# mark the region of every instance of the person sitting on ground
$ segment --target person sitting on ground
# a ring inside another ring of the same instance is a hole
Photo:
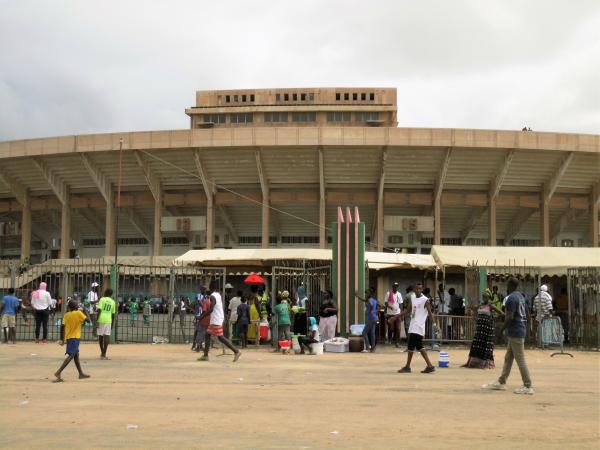
[[[310,353],[313,344],[320,342],[319,329],[317,325],[316,319],[313,317],[309,317],[309,331],[307,337],[301,336],[298,339],[301,351],[301,354],[305,354],[305,348],[307,348]]]
[[[410,322],[408,340],[408,353],[406,365],[397,372],[402,373],[411,373],[410,367],[413,355],[413,352],[417,351],[421,353],[427,365],[427,367],[420,373],[431,373],[435,371],[435,367],[432,364],[423,345],[423,339],[425,332],[425,327],[428,316],[433,323],[434,329],[439,333],[439,327],[434,318],[428,298],[422,295],[422,286],[419,282],[414,289],[414,295],[412,298],[412,309],[410,313],[411,320]],[[403,315],[409,313],[405,309]]]
[[[275,306],[274,312],[277,319],[277,342],[276,351],[280,351],[279,341],[282,340],[290,341],[291,339],[290,329],[291,323],[289,313],[289,307],[288,303],[289,299],[289,291],[283,291],[280,298],[278,300],[279,303]]]
[[[6,344],[10,341],[14,344],[16,343],[16,317],[19,301],[15,295],[15,289],[9,287],[8,294],[3,297],[0,304],[1,326],[3,330],[4,340]]]
[[[53,382],[62,382],[61,373],[72,360],[74,360],[80,379],[85,379],[90,377],[90,375],[85,374],[82,369],[79,358],[79,346],[81,335],[82,324],[86,321],[92,323],[91,319],[88,313],[85,309],[81,310],[77,301],[71,299],[68,303],[68,311],[64,316],[62,320],[59,345],[63,346],[66,340],[66,358],[58,370],[54,375],[56,378]]]
[[[245,296],[241,296],[241,292],[240,291],[241,303],[238,305],[236,314],[237,316],[236,325],[237,323],[237,331],[240,341],[242,348],[247,348],[248,335],[248,325],[250,322],[250,308],[247,303],[247,299]]]

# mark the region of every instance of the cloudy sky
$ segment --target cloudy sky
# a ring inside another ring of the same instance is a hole
[[[600,133],[600,1],[506,0],[437,1],[423,0],[357,1],[353,0],[251,1],[220,0],[215,2],[174,0],[159,2],[125,0],[81,1],[0,0],[0,140],[97,132],[187,128],[189,123],[183,109],[193,104],[196,89],[332,86],[389,86],[398,88],[399,126],[519,129],[525,124],[535,130]]]

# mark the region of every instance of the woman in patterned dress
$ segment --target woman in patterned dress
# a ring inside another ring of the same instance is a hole
[[[486,369],[485,368],[493,369],[495,367],[493,355],[495,337],[494,336],[494,319],[492,313],[494,311],[499,314],[503,314],[501,310],[491,304],[492,292],[487,288],[483,295],[483,300],[477,311],[476,324],[476,331],[471,346],[468,361],[462,367]]]

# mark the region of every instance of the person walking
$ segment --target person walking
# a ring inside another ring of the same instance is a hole
[[[520,283],[516,278],[512,277],[507,281],[508,296],[505,305],[505,320],[501,331],[507,331],[507,348],[502,373],[496,382],[483,385],[481,388],[491,390],[506,390],[506,382],[510,374],[513,362],[516,359],[523,383],[523,386],[513,391],[516,394],[532,395],[534,392],[530,375],[525,359],[525,352],[524,345],[527,329],[527,319],[526,302],[524,296],[517,289]]]
[[[78,302],[71,299],[68,303],[68,311],[64,316],[62,321],[59,344],[62,346],[66,342],[66,357],[62,364],[54,374],[55,378],[54,382],[62,382],[63,380],[61,376],[62,372],[73,359],[79,375],[79,379],[85,379],[90,378],[90,375],[84,373],[81,366],[79,358],[79,348],[82,326],[85,321],[91,322],[91,319],[86,311],[82,312],[79,308]]]
[[[215,336],[221,343],[234,352],[234,357],[233,362],[236,362],[240,358],[241,353],[228,339],[223,336],[224,311],[222,299],[220,294],[218,291],[218,282],[214,280],[210,282],[209,288],[211,292],[209,300],[211,305],[203,311],[200,320],[206,316],[210,316],[210,323],[208,327],[204,344],[204,355],[197,360],[202,361],[209,361],[208,355],[211,345],[211,337]]]
[[[324,341],[334,338],[337,324],[337,317],[338,309],[333,300],[333,294],[330,290],[324,291],[324,298],[319,311],[320,318],[319,322],[320,332]],[[307,331],[305,330],[300,334],[303,334]]]
[[[39,284],[39,289],[33,292],[31,303],[33,308],[35,321],[35,342],[39,344],[40,329],[43,329],[43,343],[47,343],[49,314],[51,305],[51,294],[46,290],[47,285],[44,281]]]
[[[410,321],[408,339],[408,352],[406,365],[397,372],[402,373],[410,373],[411,369],[410,365],[413,357],[413,353],[417,351],[420,352],[427,365],[421,373],[431,373],[435,371],[435,367],[432,364],[423,345],[423,338],[425,334],[426,323],[428,316],[433,323],[433,328],[439,332],[439,326],[435,321],[429,300],[426,296],[422,294],[422,285],[419,283],[415,285],[413,295],[411,299],[411,310],[409,311],[405,308],[402,315],[410,315]]]

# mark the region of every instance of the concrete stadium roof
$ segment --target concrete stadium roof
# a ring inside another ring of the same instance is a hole
[[[319,234],[314,226],[290,216],[299,216],[318,224],[321,151],[326,199],[327,224],[335,220],[335,208],[339,205],[358,205],[369,236],[376,209],[377,193],[383,165],[386,173],[383,189],[386,215],[428,215],[439,181],[442,177],[442,219],[444,232],[485,234],[487,219],[484,214],[490,189],[496,189],[498,197],[497,225],[499,233],[511,234],[515,218],[528,214],[515,235],[536,229],[540,194],[551,191],[551,223],[566,223],[566,229],[579,232],[587,230],[586,214],[593,185],[600,185],[600,135],[485,130],[355,127],[287,127],[203,129],[115,133],[57,137],[0,142],[0,215],[20,212],[18,193],[27,192],[33,197],[34,223],[51,228],[60,227],[58,192],[68,192],[71,198],[73,229],[86,236],[102,236],[105,202],[98,188],[97,174],[110,189],[116,189],[119,142],[123,138],[123,206],[134,212],[138,226],[124,222],[119,236],[140,236],[140,225],[153,223],[152,193],[140,161],[145,164],[163,191],[167,215],[204,215],[206,198],[195,162],[195,154],[200,158],[206,178],[218,185],[216,201],[221,208],[217,215],[217,227],[232,226],[238,235],[260,235],[261,213],[261,187],[256,151],[260,153],[263,173],[270,189],[271,205],[279,211],[272,215],[272,231],[278,228],[289,234]],[[245,200],[229,191],[244,194]]]

